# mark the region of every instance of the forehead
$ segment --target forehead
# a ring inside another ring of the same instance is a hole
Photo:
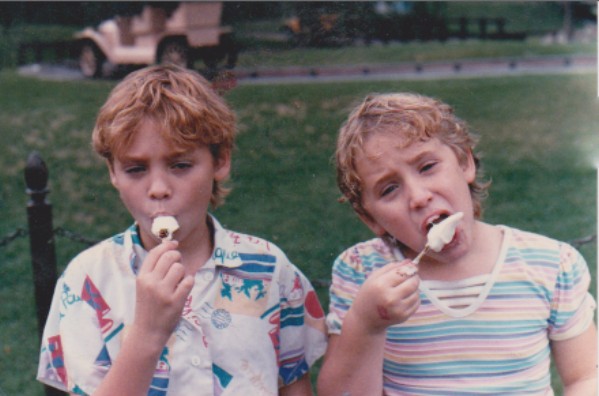
[[[356,157],[364,157],[367,159],[374,159],[378,158],[390,150],[396,151],[405,149],[416,143],[426,141],[423,139],[418,139],[414,136],[406,135],[404,132],[397,129],[382,129],[384,130],[372,131],[364,136],[361,147],[358,148],[355,154]]]
[[[411,166],[416,164],[423,160],[432,156],[439,157],[444,157],[450,155],[455,156],[452,149],[436,138],[431,138],[424,140],[417,140],[409,142],[402,141],[398,141],[393,134],[382,134],[376,138],[373,137],[365,141],[361,151],[355,156],[355,168],[358,174],[362,177],[367,173],[382,171],[385,169],[393,169],[404,165]]]
[[[154,120],[147,118],[139,123],[136,127],[131,129],[125,137],[115,148],[114,153],[115,158],[124,158],[138,155],[145,152],[167,154],[171,156],[178,155],[191,152],[199,148],[196,143],[174,138],[174,133]]]

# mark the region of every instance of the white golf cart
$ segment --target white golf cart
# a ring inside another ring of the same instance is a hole
[[[222,2],[181,2],[170,15],[164,9],[149,5],[144,6],[141,14],[130,17],[117,16],[100,24],[97,29],[89,28],[75,34],[80,48],[79,65],[84,76],[90,78],[104,76],[116,67],[124,65],[145,65],[169,62],[191,68],[197,60],[202,60],[209,70],[216,71],[220,62],[225,61],[225,67],[231,69],[235,66],[237,54],[230,27],[221,26]]]

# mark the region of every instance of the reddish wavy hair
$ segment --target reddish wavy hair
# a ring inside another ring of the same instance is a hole
[[[221,96],[212,89],[209,82],[196,72],[172,65],[156,65],[139,70],[130,74],[114,88],[98,114],[92,136],[93,149],[112,166],[115,157],[127,150],[137,131],[137,127],[145,119],[150,118],[159,124],[162,137],[177,147],[186,148],[208,145],[215,161],[225,153],[230,154],[233,149],[236,133],[236,116]],[[214,207],[221,205],[230,189],[215,180],[210,204]]]

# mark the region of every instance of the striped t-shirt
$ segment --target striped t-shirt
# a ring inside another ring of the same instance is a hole
[[[470,395],[477,394],[552,395],[550,380],[550,341],[568,339],[581,333],[592,323],[595,305],[594,300],[588,292],[590,277],[586,262],[578,252],[569,245],[535,234],[500,226],[504,234],[501,252],[491,274],[453,282],[423,281],[420,287],[421,306],[405,323],[388,328],[383,371],[385,395]],[[344,318],[361,285],[372,271],[398,260],[398,252],[390,248],[379,238],[357,244],[344,252],[336,260],[333,267],[333,281],[330,292],[330,312],[326,320],[331,334],[340,334]]]

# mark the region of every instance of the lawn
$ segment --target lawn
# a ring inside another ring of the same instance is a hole
[[[339,204],[332,159],[337,130],[352,104],[369,92],[414,91],[438,97],[454,105],[458,115],[467,120],[480,136],[486,174],[493,182],[485,214],[488,222],[508,224],[568,241],[595,234],[597,219],[597,165],[599,144],[596,76],[589,74],[423,81],[361,82],[337,84],[240,86],[227,94],[227,98],[239,115],[240,134],[234,155],[232,185],[234,189],[226,204],[214,213],[225,226],[272,240],[313,280],[328,281],[333,258],[343,249],[371,235],[346,205]],[[20,77],[5,70],[0,76],[0,131],[4,143],[0,147],[0,238],[26,226],[25,205],[27,201],[23,179],[23,168],[29,151],[38,150],[50,168],[50,200],[53,204],[54,224],[93,239],[102,239],[127,227],[131,221],[110,185],[104,166],[90,151],[89,137],[96,112],[115,82],[111,81],[45,82]],[[0,394],[42,395],[42,387],[34,381],[38,346],[28,242],[27,238],[18,238],[0,248]],[[60,235],[55,241],[60,270],[84,245]],[[597,260],[596,243],[581,246],[595,279]],[[327,304],[326,287],[318,287],[323,304]],[[593,280],[592,290],[596,296],[596,284]]]

